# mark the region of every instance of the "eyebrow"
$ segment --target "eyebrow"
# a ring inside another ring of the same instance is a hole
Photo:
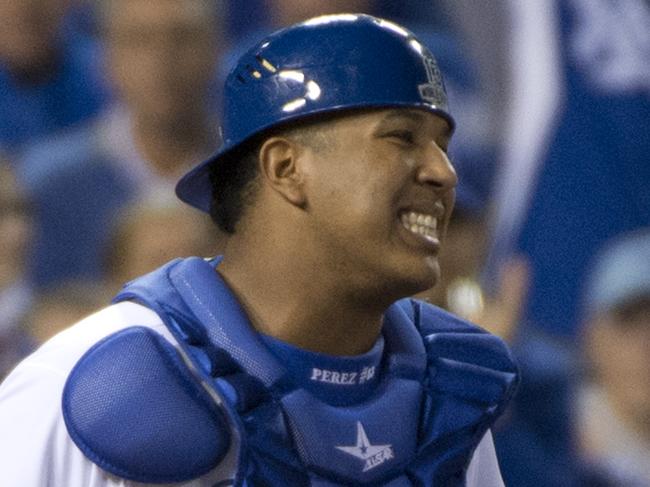
[[[421,111],[410,109],[396,109],[390,111],[383,117],[379,123],[380,126],[397,119],[405,119],[420,124],[424,122],[425,116]],[[453,132],[449,123],[440,115],[436,115],[445,121],[445,129],[441,135],[447,139],[451,138]]]

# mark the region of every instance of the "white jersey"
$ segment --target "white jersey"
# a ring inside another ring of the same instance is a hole
[[[131,326],[145,326],[159,333],[174,345],[179,346],[158,316],[148,308],[127,301],[107,307],[54,337],[21,363],[15,369],[0,386],[0,482],[3,487],[146,487],[160,487],[162,484],[145,484],[118,478],[103,470],[86,457],[69,436],[63,417],[61,404],[63,389],[70,371],[88,349],[104,337]],[[477,447],[467,474],[467,487],[503,487],[491,434],[488,432]],[[202,487],[229,486],[236,470],[235,458],[231,451],[217,468],[202,477],[188,482],[165,485],[180,487]]]

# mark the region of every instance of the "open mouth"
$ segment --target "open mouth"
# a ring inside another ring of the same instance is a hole
[[[425,239],[430,242],[438,242],[437,234],[438,218],[432,215],[411,211],[401,213],[400,218],[401,222],[405,229],[414,234]]]

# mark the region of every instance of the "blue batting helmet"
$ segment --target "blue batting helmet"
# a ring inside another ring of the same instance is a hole
[[[412,107],[427,110],[445,118],[453,129],[454,123],[448,111],[447,98],[440,72],[432,54],[413,34],[395,23],[364,14],[342,14],[318,17],[274,33],[243,55],[228,76],[225,85],[225,98],[221,129],[223,144],[216,154],[187,173],[177,184],[176,193],[181,200],[203,211],[209,211],[212,197],[209,174],[211,165],[223,163],[233,151],[255,136],[287,122],[336,111],[365,108]]]

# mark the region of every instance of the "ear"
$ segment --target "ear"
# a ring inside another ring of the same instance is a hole
[[[259,156],[262,173],[272,189],[293,205],[304,208],[306,204],[306,196],[304,190],[304,175],[301,170],[300,157],[305,150],[295,142],[283,137],[270,137],[261,146]]]

